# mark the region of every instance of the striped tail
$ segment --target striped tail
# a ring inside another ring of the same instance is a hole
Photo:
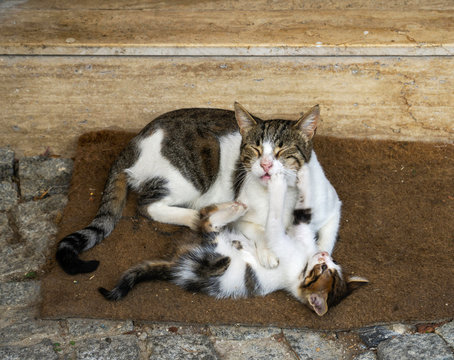
[[[121,299],[126,296],[133,287],[140,282],[158,280],[169,281],[173,279],[172,267],[175,263],[164,261],[145,261],[126,271],[121,277],[114,289],[110,291],[101,287],[97,290],[108,300],[116,301]]]
[[[59,243],[56,254],[56,259],[64,271],[70,275],[74,275],[80,273],[88,273],[96,270],[99,264],[98,260],[86,261],[82,260],[77,256],[82,252],[87,250],[98,244],[112,232],[121,215],[126,202],[127,193],[128,187],[126,174],[119,168],[121,161],[119,161],[113,165],[108,178],[97,214],[91,223],[83,229],[66,236]]]

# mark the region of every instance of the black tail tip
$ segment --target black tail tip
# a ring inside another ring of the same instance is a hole
[[[100,262],[96,260],[86,261],[79,259],[76,253],[67,249],[63,248],[58,250],[56,254],[56,259],[61,267],[66,273],[70,275],[74,275],[82,273],[89,273],[94,271],[99,267]]]
[[[110,296],[110,291],[102,287],[99,287],[98,290],[101,294],[105,298],[109,300],[110,300],[109,294]]]
[[[83,261],[79,259],[78,260],[77,262],[68,263],[64,265],[60,264],[62,268],[67,274],[72,275],[82,274],[86,273],[90,273],[96,270],[99,266],[100,262],[96,260],[87,261]]]
[[[100,263],[99,261],[95,260],[88,261],[84,261],[80,260],[79,267],[79,272],[82,273],[89,273],[95,271],[98,267]]]
[[[70,258],[62,256],[58,251],[56,256],[57,260],[64,272],[70,275],[84,274],[92,272],[97,269],[99,265],[99,261],[97,260],[84,261],[79,259],[78,257],[74,257]]]
[[[108,290],[102,287],[99,287],[98,290],[101,295],[103,295],[104,298],[110,301],[117,301],[121,299],[122,297],[120,293],[115,289],[111,291]]]

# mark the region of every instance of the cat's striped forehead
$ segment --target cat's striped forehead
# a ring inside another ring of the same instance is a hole
[[[249,133],[248,140],[256,143],[258,142],[262,143],[269,142],[277,146],[281,146],[285,143],[292,142],[304,142],[302,135],[297,129],[293,127],[296,121],[286,120],[266,120],[258,123],[256,127]]]

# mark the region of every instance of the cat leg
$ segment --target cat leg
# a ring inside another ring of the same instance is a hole
[[[284,211],[284,205],[285,197],[287,189],[287,184],[283,174],[279,173],[275,173],[270,180],[268,188],[269,194],[269,207],[266,225],[265,227],[267,239],[271,242],[275,238],[280,238],[285,235],[285,230],[283,217]]]
[[[311,198],[312,189],[310,180],[309,167],[305,163],[298,173],[297,187],[299,192],[297,201],[294,212],[294,225],[296,226],[310,224],[312,219]],[[319,238],[317,242],[320,251],[327,251],[331,256],[337,237],[340,219],[340,208],[341,204],[337,197],[334,189],[331,187],[333,194],[327,198],[335,198],[333,205],[334,211],[329,219],[319,230]]]
[[[310,179],[309,174],[309,169],[307,165],[303,165],[303,167],[298,171],[297,180],[298,196],[294,212],[294,220],[293,224],[297,225],[302,223],[309,224],[311,220],[311,215],[312,213],[310,205],[311,203]]]
[[[154,177],[134,188],[139,193],[138,206],[141,213],[145,216],[160,222],[171,224],[187,226],[194,230],[198,228],[199,212],[196,210],[174,205],[175,201],[171,196],[171,192],[169,189],[168,181],[160,177]],[[189,203],[194,200],[198,195],[198,193],[190,193],[185,199],[181,199],[182,202]]]
[[[247,211],[247,206],[240,202],[234,201],[236,202],[228,202],[219,204],[211,205],[200,210],[200,230],[203,232],[217,232],[219,231],[228,224],[237,220],[244,215]]]
[[[310,226],[312,212],[311,207],[311,191],[309,171],[308,165],[304,164],[298,172],[297,177],[298,196],[294,211],[294,216],[292,232],[292,237],[303,245],[306,253],[312,255],[318,251],[315,240],[315,235]]]
[[[326,251],[331,255],[337,239],[338,232],[340,220],[340,210],[335,211],[326,224],[321,227],[318,234],[318,246],[321,251]]]
[[[197,210],[168,205],[164,202],[159,201],[148,205],[141,208],[143,212],[154,220],[165,223],[171,224],[188,226],[193,230],[197,230],[199,222],[199,213]]]
[[[279,260],[272,249],[276,246],[278,246],[281,240],[286,237],[285,232],[285,228],[283,219],[285,194],[287,190],[287,183],[283,173],[275,173],[271,178],[268,186],[269,196],[269,208],[264,236],[256,242],[257,257],[261,265],[267,268],[276,268],[279,264]]]

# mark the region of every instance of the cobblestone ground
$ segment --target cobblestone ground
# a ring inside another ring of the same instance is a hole
[[[386,359],[454,359],[454,321],[437,324],[423,324],[415,325],[391,324],[348,331],[329,332],[268,327],[220,326],[181,326],[177,324],[81,319],[45,320],[39,319],[37,310],[40,299],[40,270],[49,254],[49,249],[57,230],[57,225],[67,200],[66,195],[72,169],[72,160],[47,157],[31,157],[16,161],[13,150],[0,148],[0,249],[1,253],[0,280],[0,359],[173,359],[359,359],[363,360]]]

